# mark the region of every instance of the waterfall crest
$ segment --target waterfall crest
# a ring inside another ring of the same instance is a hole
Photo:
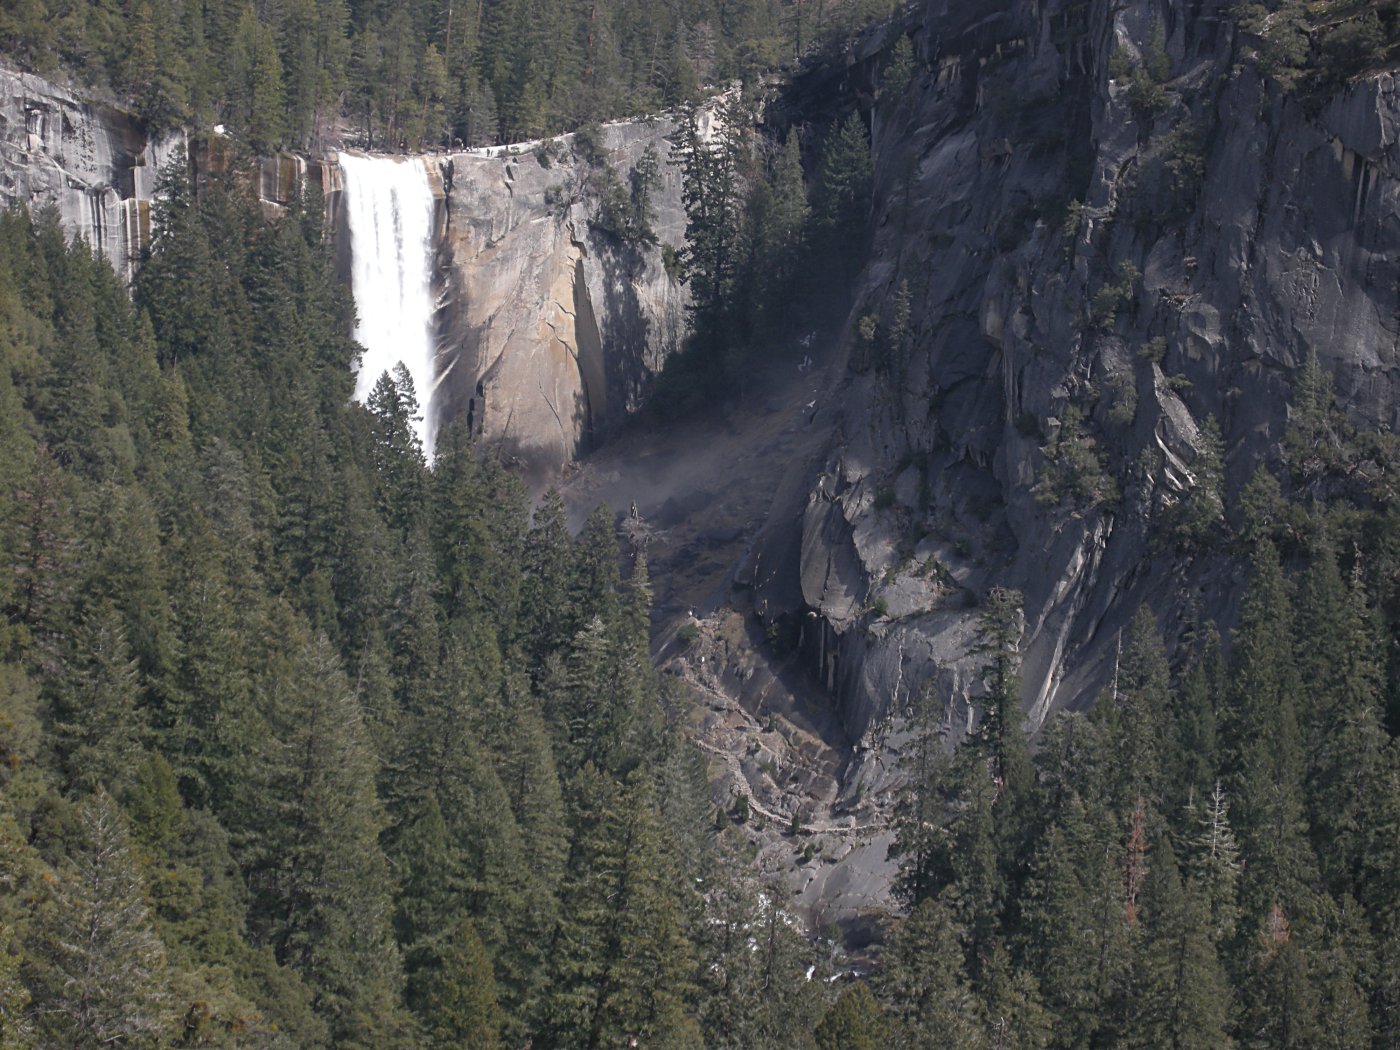
[[[422,416],[416,426],[426,454],[431,459],[436,428],[431,405],[436,384],[432,267],[434,202],[423,160],[357,156],[343,153],[338,157],[343,177],[345,211],[350,235],[352,288],[358,317],[355,338],[365,348],[357,375],[355,399],[364,404],[382,374],[402,362],[412,377]]]

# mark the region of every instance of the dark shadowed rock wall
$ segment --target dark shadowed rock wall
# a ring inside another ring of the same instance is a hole
[[[787,626],[836,695],[862,754],[879,756],[847,786],[887,784],[899,713],[923,682],[934,675],[955,735],[975,717],[977,604],[991,586],[1015,587],[1025,595],[1024,702],[1036,725],[1056,706],[1087,706],[1110,676],[1120,630],[1144,602],[1157,612],[1170,642],[1204,619],[1229,629],[1244,580],[1230,551],[1186,549],[1171,532],[1174,508],[1194,485],[1201,424],[1212,415],[1225,434],[1227,493],[1234,496],[1260,463],[1279,461],[1291,389],[1311,352],[1332,375],[1340,400],[1357,424],[1378,429],[1396,425],[1400,236],[1400,83],[1378,72],[1325,99],[1298,100],[1259,78],[1227,4],[1209,0],[1004,0],[982,5],[933,0],[910,28],[923,62],[906,94],[876,99],[871,114],[876,171],[873,237],[845,342],[853,347],[858,318],[888,318],[901,283],[910,293],[911,337],[897,348],[851,350],[841,386],[826,398],[832,435],[824,458],[771,522],[750,566],[764,616]],[[1048,453],[1075,414],[1080,445],[1102,464],[1103,498],[1050,498]],[[846,68],[793,85],[814,104],[875,98],[874,57],[854,53]],[[1152,64],[1163,74],[1152,92],[1128,72]]]

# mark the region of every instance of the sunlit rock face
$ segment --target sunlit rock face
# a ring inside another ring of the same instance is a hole
[[[679,347],[686,323],[686,292],[663,265],[663,245],[680,246],[686,229],[678,171],[667,163],[672,122],[658,118],[604,125],[598,136],[600,167],[576,157],[571,135],[549,143],[408,158],[368,157],[349,152],[310,157],[291,153],[257,159],[250,175],[268,216],[275,216],[311,183],[321,191],[336,242],[337,270],[355,293],[359,315],[358,337],[367,350],[360,364],[357,397],[363,401],[379,376],[401,360],[409,366],[424,414],[419,435],[430,450],[440,426],[455,418],[542,485],[639,407],[665,359]],[[160,170],[185,142],[178,133],[150,142],[131,116],[38,77],[0,69],[0,206],[55,207],[65,232],[85,238],[129,281],[152,232],[152,204]],[[625,241],[599,228],[603,167],[624,185],[649,149],[659,161],[659,182],[650,192],[655,241]],[[226,160],[225,140],[216,135],[193,151],[196,171],[220,171]],[[389,190],[395,172],[413,183]]]
[[[0,206],[56,207],[60,223],[67,233],[83,237],[129,280],[141,250],[149,241],[151,230],[150,206],[160,168],[184,141],[178,132],[151,142],[131,116],[115,108],[86,101],[69,89],[41,78],[0,68]]]
[[[678,348],[686,322],[684,289],[666,272],[661,246],[682,244],[685,226],[678,170],[667,163],[671,123],[657,120],[604,125],[601,136],[606,162],[623,185],[649,148],[660,160],[660,182],[651,192],[656,243],[624,241],[598,227],[597,171],[574,155],[567,135],[553,156],[542,159],[537,149],[452,154],[429,164],[441,199],[437,272],[439,282],[439,376],[434,410],[440,419],[465,419],[477,435],[539,480],[556,473],[638,408],[666,357]]]
[[[670,122],[659,119],[605,125],[599,134],[600,164],[578,157],[570,135],[547,143],[412,158],[368,157],[345,151],[321,180],[331,187],[332,216],[359,313],[357,336],[365,348],[356,396],[363,400],[379,376],[401,360],[409,367],[424,415],[421,433],[427,448],[446,421],[458,420],[537,483],[546,482],[639,407],[666,358],[679,347],[686,323],[686,294],[664,265],[663,246],[680,247],[686,230],[678,170],[668,163]],[[626,240],[600,227],[602,182],[609,176],[624,186],[649,150],[659,163],[657,184],[650,189],[653,240]]]

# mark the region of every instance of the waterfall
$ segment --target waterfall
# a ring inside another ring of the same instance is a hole
[[[341,153],[338,160],[343,176],[344,203],[350,236],[352,289],[358,317],[355,338],[365,348],[357,376],[355,399],[365,403],[382,374],[402,362],[412,377],[422,417],[416,426],[426,454],[432,459],[435,430],[430,406],[436,383],[432,269],[434,202],[423,160],[417,159],[372,158]]]

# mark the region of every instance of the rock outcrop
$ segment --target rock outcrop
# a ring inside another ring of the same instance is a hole
[[[638,407],[666,356],[678,348],[685,326],[686,293],[664,266],[662,246],[679,247],[686,227],[678,171],[667,163],[670,121],[659,119],[604,125],[598,134],[596,164],[580,154],[571,135],[535,146],[451,154],[435,165],[443,195],[437,272],[442,278],[439,342],[444,371],[436,406],[441,418],[466,418],[478,435],[539,480],[556,474]],[[623,187],[649,150],[658,163],[658,182],[649,191],[654,239],[625,238],[603,227],[603,196],[610,180]]]
[[[1380,430],[1396,426],[1400,302],[1400,82],[1378,71],[1324,100],[1295,98],[1259,76],[1229,3],[1004,0],[976,7],[932,0],[912,30],[922,66],[902,98],[880,97],[872,111],[876,177],[872,243],[849,326],[870,314],[887,321],[902,285],[910,298],[910,338],[881,355],[850,355],[820,473],[773,515],[755,554],[758,607],[769,620],[799,628],[809,662],[837,695],[848,730],[873,760],[849,782],[884,782],[895,748],[884,746],[911,694],[930,678],[948,701],[948,727],[955,736],[976,717],[978,603],[992,585],[1020,589],[1025,599],[1024,702],[1035,726],[1054,708],[1087,706],[1110,675],[1120,629],[1144,602],[1157,612],[1170,642],[1207,618],[1228,631],[1244,580],[1227,551],[1179,543],[1173,510],[1196,484],[1203,423],[1213,416],[1226,439],[1226,496],[1236,495],[1260,463],[1279,463],[1292,386],[1309,355],[1316,354],[1355,423]],[[834,83],[851,99],[878,83],[872,58],[855,59]],[[1076,456],[1055,455],[1062,439]]]
[[[177,133],[152,140],[130,115],[113,106],[87,100],[71,90],[40,77],[0,68],[0,205],[54,206],[65,231],[84,238],[126,279],[151,233],[150,205],[160,167],[184,141]]]

